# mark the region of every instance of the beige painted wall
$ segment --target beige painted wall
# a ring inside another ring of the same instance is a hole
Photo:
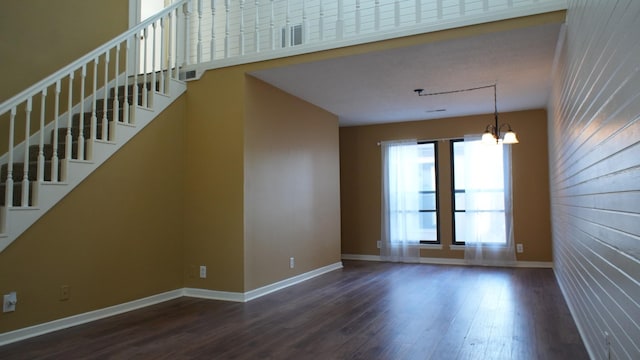
[[[340,227],[338,121],[336,116],[252,77],[247,77],[245,127],[245,272],[245,289],[250,290],[340,261]],[[289,257],[295,257],[295,269],[289,269]]]
[[[492,115],[409,122],[372,126],[346,127],[340,129],[341,208],[342,212],[342,253],[353,254],[380,255],[375,242],[380,239],[381,189],[381,168],[380,149],[376,142],[387,140],[415,138],[422,140],[462,137],[468,133],[478,133],[484,130],[485,125],[493,121]],[[515,242],[524,244],[525,252],[518,255],[518,260],[535,261],[551,261],[547,143],[546,128],[546,112],[541,110],[500,114],[500,122],[509,122],[517,132],[521,143],[512,146],[512,156],[514,203],[514,230]],[[452,239],[450,154],[448,141],[439,141],[438,146],[439,174],[440,236],[443,250],[421,250],[422,257],[462,258],[465,253],[448,249]]]
[[[182,96],[155,120],[0,254],[0,294],[18,291],[17,312],[0,314],[0,333],[142,298],[182,287],[182,261],[181,257],[183,232],[184,124],[186,97]],[[70,300],[59,301],[61,285],[68,285],[71,289]]]
[[[124,31],[128,28],[128,0],[3,0],[0,16],[0,67],[3,71],[3,79],[0,88],[0,103],[63,67]]]

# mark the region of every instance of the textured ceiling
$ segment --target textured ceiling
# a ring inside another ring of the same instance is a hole
[[[562,24],[548,24],[525,28],[364,54],[258,71],[251,74],[285,91],[337,115],[341,126],[348,126],[440,118],[489,113],[493,112],[493,88],[445,95],[417,97],[413,90],[422,87],[426,93],[448,91],[497,84],[497,103],[499,112],[514,111],[546,107],[555,50]]]

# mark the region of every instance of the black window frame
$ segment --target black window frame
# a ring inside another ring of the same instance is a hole
[[[420,209],[419,212],[426,212],[435,213],[436,219],[436,240],[420,240],[420,244],[441,245],[440,217],[439,190],[439,178],[438,174],[439,172],[438,149],[438,141],[433,140],[431,141],[418,141],[418,145],[429,144],[433,144],[434,154],[434,171],[435,175],[434,184],[434,191],[420,191],[421,194],[429,194],[433,193],[435,198],[435,210],[426,210]]]

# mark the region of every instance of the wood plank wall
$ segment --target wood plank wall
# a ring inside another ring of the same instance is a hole
[[[592,358],[597,359],[640,359],[640,64],[640,0],[569,0],[565,40],[561,50],[549,107],[549,137],[553,248],[556,274]]]

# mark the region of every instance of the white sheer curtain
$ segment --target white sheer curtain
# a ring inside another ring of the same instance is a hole
[[[386,261],[401,262],[419,262],[419,187],[421,183],[418,158],[419,156],[417,140],[381,142],[382,160],[382,211],[381,258]]]
[[[481,142],[479,135],[466,135],[464,141],[465,223],[464,239],[465,243],[465,259],[467,263],[477,265],[503,266],[516,264],[514,248],[512,209],[511,180],[511,146],[500,143],[495,145],[488,145]]]

